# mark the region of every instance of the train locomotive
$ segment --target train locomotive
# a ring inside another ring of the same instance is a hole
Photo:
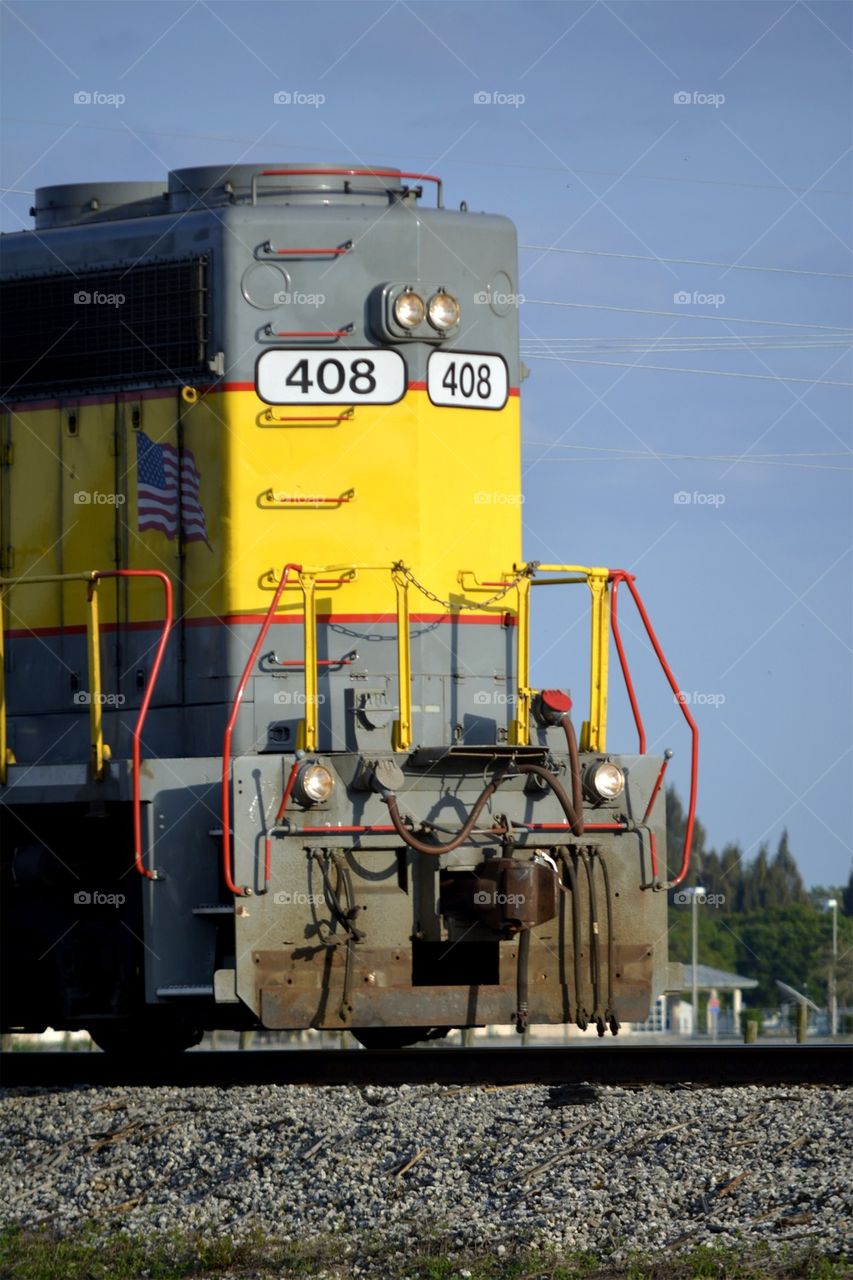
[[[3,236],[3,409],[0,425],[0,856],[4,1030],[86,1029],[105,1050],[172,1053],[196,1043],[205,1029],[348,1030],[368,1047],[400,1046],[468,1027],[576,1024],[602,1033],[647,1016],[652,998],[667,988],[666,891],[686,876],[695,806],[698,735],[630,573],[601,567],[524,561],[521,544],[517,240],[508,218],[445,208],[439,179],[389,168],[245,164],[177,170],[164,181],[59,185],[37,191],[33,229]],[[690,820],[669,874],[662,786],[669,756],[649,753],[616,605],[633,603],[692,734]],[[589,626],[588,687],[576,653],[566,652],[566,688],[531,687],[531,605],[543,586],[565,589]],[[637,727],[636,748],[614,754],[607,746],[608,671],[618,662]]]

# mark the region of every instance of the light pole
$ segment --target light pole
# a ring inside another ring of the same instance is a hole
[[[699,895],[705,895],[705,889],[700,886],[693,886],[691,907],[692,913],[692,995],[693,1017],[693,1035],[695,1039],[699,1033],[698,980],[698,919],[697,908]]]
[[[836,980],[837,953],[838,949],[837,942],[837,912],[838,906],[837,899],[833,898],[826,901],[826,907],[832,910],[832,957],[829,986],[830,1035],[834,1038],[837,1034],[837,1003]]]

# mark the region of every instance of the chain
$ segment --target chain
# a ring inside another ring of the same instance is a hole
[[[448,610],[483,610],[503,599],[510,592],[517,588],[521,581],[534,576],[540,561],[531,561],[500,590],[485,600],[474,603],[452,602],[442,599],[421,583],[401,560],[393,565],[393,570],[399,573],[422,594],[430,600]]]

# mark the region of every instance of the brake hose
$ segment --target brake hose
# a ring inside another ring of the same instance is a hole
[[[452,852],[462,844],[472,832],[485,805],[505,780],[513,775],[509,770],[505,770],[484,788],[464,825],[452,840],[443,845],[430,845],[420,840],[407,829],[400,814],[395,792],[382,788],[382,797],[388,808],[394,829],[407,845],[419,853],[435,856],[440,856]],[[533,764],[520,764],[515,767],[518,774],[538,776],[551,788],[562,808],[572,829],[576,828],[578,821],[572,802],[559,780],[544,766]]]

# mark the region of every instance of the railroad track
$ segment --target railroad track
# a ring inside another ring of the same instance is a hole
[[[0,1084],[6,1087],[31,1086],[120,1085],[385,1084],[568,1084],[584,1082],[607,1084],[686,1084],[705,1085],[800,1084],[853,1085],[853,1045],[770,1046],[601,1044],[578,1047],[440,1048],[379,1052],[360,1050],[307,1050],[195,1051],[166,1061],[122,1062],[100,1053],[8,1052],[0,1054]]]

